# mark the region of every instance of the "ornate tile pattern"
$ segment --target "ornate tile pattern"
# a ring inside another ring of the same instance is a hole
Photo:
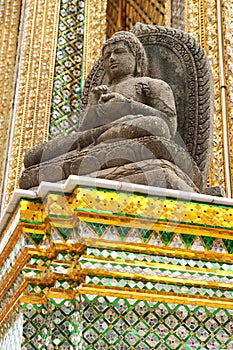
[[[51,298],[44,305],[28,304],[24,304],[23,308],[24,314],[24,323],[23,330],[24,328],[22,349],[60,349],[64,350],[69,349],[81,349],[80,344],[80,323],[81,319],[80,306],[79,302],[75,300],[66,300],[59,298]]]
[[[0,346],[1,350],[21,350],[22,337],[23,331],[23,316],[21,312],[20,316],[16,311],[15,316],[17,316],[16,320],[13,319],[8,325],[8,330],[6,334],[5,334],[3,338],[0,338]]]
[[[0,262],[4,277],[0,279],[0,316],[1,340],[7,335],[6,331],[13,327],[15,319],[14,301],[19,298],[24,316],[22,350],[83,349],[157,349],[231,349],[233,333],[233,313],[232,216],[233,210],[229,200],[227,205],[189,201],[156,195],[135,193],[79,186],[70,194],[50,192],[42,199],[21,199],[16,212],[7,226],[1,242],[2,253]]]
[[[62,134],[64,135],[76,130],[77,132],[79,120],[76,111],[78,111],[80,105],[82,82],[82,67],[83,51],[85,7],[84,1],[74,0],[70,1],[62,0],[61,3],[56,57],[52,104],[50,126],[50,137],[52,138]]]
[[[233,311],[225,309],[220,309],[190,305],[183,305],[142,301],[133,299],[126,299],[111,297],[102,297],[95,295],[85,295],[83,298],[83,329],[84,349],[120,349],[125,350],[130,349],[134,350],[169,349],[190,349],[194,350],[209,349],[215,350],[225,348],[231,349],[233,345],[232,337],[233,331],[233,325],[232,321]]]

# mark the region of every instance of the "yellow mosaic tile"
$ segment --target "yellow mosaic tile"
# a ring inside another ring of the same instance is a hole
[[[183,201],[166,198],[159,198],[127,193],[120,193],[95,189],[83,188],[79,188],[74,191],[72,205],[73,211],[85,209],[107,212],[113,214],[119,214],[139,216],[150,218],[158,219],[161,221],[167,221],[180,222],[198,225],[208,225],[214,227],[233,228],[233,208],[224,206]]]
[[[48,194],[45,205],[46,205],[46,211],[48,215],[60,216],[66,217],[67,216],[72,216],[73,214],[72,207],[71,209],[70,201],[69,197],[64,196],[59,194]]]
[[[36,223],[43,223],[45,220],[45,209],[42,203],[34,202],[22,199],[20,202],[21,215],[20,219],[22,220],[20,221],[26,221]]]

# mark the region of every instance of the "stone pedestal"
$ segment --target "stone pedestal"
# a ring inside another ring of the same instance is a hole
[[[233,241],[233,201],[227,199],[103,180],[72,176],[63,184],[42,183],[37,192],[17,190],[1,221],[0,261],[1,275],[0,349],[6,349],[136,349],[233,349],[233,269],[232,265]]]

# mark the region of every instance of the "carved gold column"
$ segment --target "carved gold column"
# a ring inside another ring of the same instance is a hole
[[[84,81],[93,64],[101,55],[101,49],[102,45],[106,38],[106,14],[107,0],[90,0],[85,2],[85,25],[84,42],[83,65],[83,81]]]
[[[47,140],[50,115],[55,56],[59,15],[60,1],[48,0],[35,0],[33,1],[25,0],[24,5],[24,13],[22,13],[22,38],[19,44],[20,48],[18,73],[11,129],[9,150],[8,152],[9,160],[5,175],[5,180],[3,192],[3,200],[7,201],[9,196],[17,186],[19,177],[22,171],[23,157],[25,152],[33,146]]]
[[[165,17],[164,21],[165,23],[164,25],[168,27],[172,26],[171,25],[171,0],[166,0],[164,1],[165,13]]]
[[[233,11],[232,9],[233,1],[227,1],[211,0],[207,2],[203,0],[186,1],[186,31],[193,35],[200,41],[206,52],[212,67],[214,81],[215,99],[214,133],[213,146],[213,154],[209,182],[210,186],[220,185],[224,188],[228,197],[232,195],[232,185],[231,187],[232,177],[231,170],[233,165],[232,162],[232,123],[231,121],[233,108],[232,103],[232,96],[233,82],[229,72],[232,68],[232,55],[228,54],[232,51],[232,35],[231,30]]]
[[[225,135],[226,140],[225,141],[228,145],[228,153],[229,173],[231,189],[231,192],[233,196],[232,183],[233,185],[233,40],[232,36],[233,20],[233,0],[223,0],[221,3],[219,0],[219,15],[221,16],[222,32],[222,37],[223,39],[222,44],[222,48],[223,55],[222,59],[223,63],[223,68],[224,80],[222,86],[222,90],[224,91],[225,97],[226,118],[225,125],[227,131]]]
[[[14,90],[14,84],[17,48],[17,41],[19,28],[19,24],[21,5],[21,0],[4,0],[0,2],[0,79],[0,149],[0,203],[1,199],[3,182],[7,159],[7,151],[9,139],[9,130],[11,123],[11,112]]]

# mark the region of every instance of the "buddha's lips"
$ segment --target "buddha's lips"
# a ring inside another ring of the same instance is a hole
[[[113,63],[109,65],[111,69],[117,68],[118,67],[118,63]]]

